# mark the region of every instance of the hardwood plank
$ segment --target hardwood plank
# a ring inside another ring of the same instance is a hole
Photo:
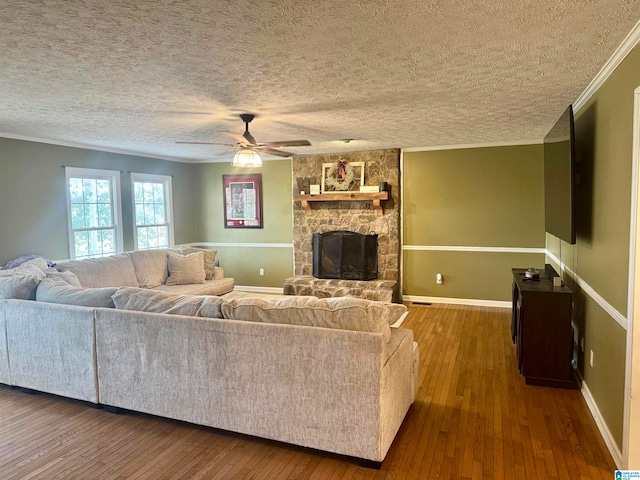
[[[443,479],[538,479],[611,478],[615,467],[580,392],[526,385],[518,370],[510,332],[510,310],[443,305],[411,306],[404,326],[412,329],[420,350],[418,394],[380,470],[361,467],[357,460],[280,443],[133,412],[116,415],[90,408],[84,403],[47,394],[31,395],[0,385],[0,479],[90,479],[102,480],[183,478],[188,479],[378,480],[438,478]]]

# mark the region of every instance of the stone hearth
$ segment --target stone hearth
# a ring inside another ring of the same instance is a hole
[[[389,280],[374,280],[368,281],[346,280],[338,280],[318,279],[312,276],[296,276],[285,279],[284,287],[284,295],[312,295],[320,298],[350,296],[372,300],[391,302],[395,299],[395,291],[397,282]]]

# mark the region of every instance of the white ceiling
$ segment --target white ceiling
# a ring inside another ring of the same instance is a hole
[[[229,143],[227,132],[242,134],[244,127],[236,114],[247,112],[258,115],[249,128],[258,141],[308,139],[313,146],[286,148],[295,153],[318,153],[398,147],[402,148],[494,142],[540,141],[568,104],[574,102],[640,18],[640,0],[285,0],[145,0],[13,0],[2,3],[0,20],[0,136],[33,138],[60,143],[74,143],[196,162],[229,160],[225,147],[176,145],[177,140]],[[349,144],[338,142],[345,137],[358,140]]]

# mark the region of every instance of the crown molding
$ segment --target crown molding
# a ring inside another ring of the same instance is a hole
[[[604,65],[582,93],[576,100],[573,105],[574,113],[581,109],[608,78],[630,52],[640,41],[640,22],[639,20],[629,33]]]
[[[22,135],[0,132],[0,138],[5,138],[17,140],[33,142],[75,148],[85,149],[110,153],[133,156],[183,163],[193,163],[195,161],[173,157],[157,155],[153,155],[121,149],[110,148],[76,142],[72,142],[39,138]]]
[[[516,141],[493,142],[470,144],[446,145],[403,148],[401,152],[413,152],[432,151],[479,148],[501,147],[543,144],[543,139],[539,138],[537,139],[528,139]]]

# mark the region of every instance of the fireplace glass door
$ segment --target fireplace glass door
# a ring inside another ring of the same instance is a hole
[[[334,231],[321,234],[313,234],[313,274],[315,278],[330,279],[367,280],[377,279],[378,272],[377,255],[377,234],[364,235],[348,231]]]

